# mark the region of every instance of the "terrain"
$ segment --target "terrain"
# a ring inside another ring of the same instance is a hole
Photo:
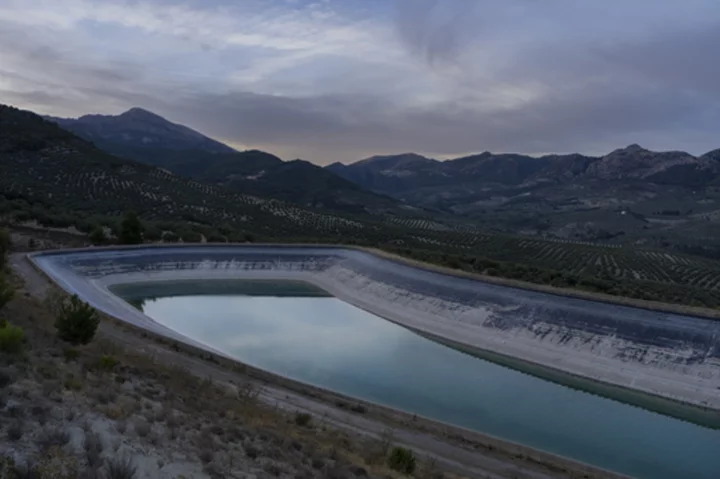
[[[713,240],[720,231],[718,220],[720,193],[720,149],[697,157],[684,152],[652,152],[634,144],[600,157],[590,157],[577,154],[534,157],[523,155],[486,153],[441,162],[414,154],[374,157],[347,165],[335,163],[326,168],[368,189],[391,195],[409,204],[439,209],[474,220],[486,227],[507,232],[546,236],[562,239],[611,243],[626,243],[671,248],[677,251],[717,255]]]
[[[517,154],[495,154],[489,152],[443,161],[428,158],[412,153],[373,157],[346,165],[337,162],[324,168],[302,160],[284,161],[270,153],[254,150],[238,152],[195,131],[138,107],[118,115],[86,115],[76,119],[48,118],[106,152],[162,168],[184,177],[248,194],[279,199],[305,207],[358,216],[425,219],[429,221],[450,222],[489,231],[609,244],[629,244],[720,258],[720,250],[714,240],[720,232],[720,148],[697,157],[681,151],[653,152],[634,144],[599,157],[575,154],[532,156]]]
[[[112,286],[146,281],[245,279],[289,280],[307,282],[350,304],[422,333],[466,347],[510,357],[588,379],[625,387],[716,411],[720,409],[720,401],[716,393],[720,383],[720,350],[716,338],[720,331],[720,321],[679,315],[663,314],[488,284],[470,276],[460,278],[397,261],[366,251],[340,247],[251,245],[219,247],[186,245],[182,246],[75,250],[68,257],[58,253],[32,255],[31,261],[55,281],[105,312],[139,327],[182,342],[175,332],[147,319],[130,305],[113,301]]]
[[[378,248],[411,258],[470,272],[522,282],[610,295],[710,308],[720,307],[720,261],[647,245],[615,244],[500,234],[468,224],[448,215],[443,219],[411,218],[388,215],[358,215],[335,213],[260,196],[244,194],[227,187],[200,182],[162,169],[112,155],[33,113],[3,106],[0,115],[0,220],[8,225],[30,229],[37,227],[67,230],[77,233],[89,244],[89,235],[97,226],[104,229],[105,242],[119,242],[120,222],[125,210],[134,209],[146,227],[142,238],[147,242],[296,242],[356,244]],[[705,243],[703,247],[712,248],[716,243]]]
[[[44,117],[109,153],[168,170],[176,174],[215,185],[221,185],[242,193],[271,197],[301,205],[354,214],[394,214],[405,216],[428,214],[423,209],[406,205],[387,196],[374,193],[309,162],[298,159],[286,162],[275,156],[258,150],[237,151],[181,125],[174,124],[155,114],[139,108],[134,108],[119,115],[88,115],[75,119]]]
[[[621,296],[646,300],[645,307],[665,308],[656,302],[674,302],[690,313],[715,318],[720,304],[720,263],[710,258],[712,250],[701,250],[705,257],[685,254],[673,244],[662,245],[659,240],[624,242],[618,237],[593,241],[502,234],[453,217],[437,218],[331,211],[323,207],[278,200],[258,194],[250,194],[232,186],[203,181],[108,153],[37,115],[0,106],[0,221],[11,227],[25,251],[62,246],[68,236],[74,246],[90,245],[92,232],[100,226],[104,234],[100,245],[120,242],[123,216],[129,207],[138,213],[145,229],[143,241],[150,243],[300,242],[358,244],[451,268],[462,274],[477,274],[484,281],[506,281],[527,289],[546,289],[555,294],[593,295],[608,303],[628,301]],[[113,342],[125,345],[126,350],[113,351],[102,341],[97,348],[81,351],[80,370],[73,361],[50,374],[85,378],[92,388],[114,390],[117,373],[103,375],[92,372],[101,350],[138,369],[120,370],[125,381],[139,371],[148,383],[138,381],[140,391],[166,390],[162,398],[174,395],[196,405],[180,391],[152,381],[176,377],[155,364],[185,364],[193,375],[229,378],[211,362],[202,367],[187,362],[174,345],[158,345],[109,321],[102,326]],[[543,462],[539,470],[526,464],[537,464],[537,457],[475,437],[469,450],[465,438],[452,444],[461,448],[439,454],[454,460],[436,465],[461,474],[494,477],[545,477],[565,474],[556,463]],[[37,280],[26,267],[15,267],[25,283],[7,315],[29,330],[29,345],[47,335],[52,318],[31,308],[29,301],[38,297]],[[147,437],[159,435],[161,446],[133,439],[126,444],[138,455],[158,455],[164,463],[150,474],[166,465],[202,469],[198,441],[184,441],[180,451],[165,448],[166,428],[158,423]],[[97,434],[95,417],[85,432],[65,417],[28,421],[22,444],[30,457],[43,446],[34,439],[43,436],[43,420],[53,428],[72,427],[73,456],[82,453],[88,432]],[[8,394],[12,402],[36,397],[44,379],[31,354],[31,370],[11,368],[13,387]],[[269,429],[286,433],[285,424],[294,429],[295,411],[312,409],[304,402],[298,403],[293,388],[270,396],[278,408],[293,411],[288,415],[270,415]],[[296,456],[242,463],[258,474],[294,471]],[[78,402],[72,386],[62,396],[82,418],[94,411],[105,415],[103,399]],[[333,411],[331,422],[357,434],[358,423],[383,410],[368,408],[367,413],[347,413],[340,421]],[[404,443],[424,453],[430,450],[417,442],[413,419],[400,415],[393,418],[409,430],[401,432]],[[340,468],[358,464],[368,475],[383,475],[383,465],[348,459]],[[143,370],[128,350],[150,351],[153,366]],[[233,470],[225,449],[219,449],[209,462]],[[216,413],[191,411],[184,413],[201,417],[195,427],[212,424]],[[111,432],[103,460],[115,457],[116,432]],[[62,356],[64,348],[41,343],[37,351]],[[382,415],[365,437],[381,436],[377,424],[388,424],[388,415]],[[209,401],[218,395],[192,386],[195,397]],[[223,441],[202,437],[201,442],[237,446],[223,434]],[[320,471],[310,469],[307,474],[324,474],[338,463],[324,463]],[[23,310],[43,319],[45,326],[33,332],[40,322],[23,316]],[[350,457],[376,446],[351,446]],[[132,432],[143,414],[129,414]],[[327,425],[318,426],[314,415],[311,429],[319,433]],[[258,437],[272,437],[266,429],[258,428]],[[593,178],[601,193],[605,178]],[[16,378],[32,371],[27,384]],[[660,188],[687,187],[652,182]],[[311,411],[328,411],[327,406],[316,406]],[[522,465],[506,462],[513,455]],[[329,443],[345,442],[334,435]],[[254,439],[239,447],[256,446]],[[40,355],[40,363],[52,362]],[[346,468],[339,477],[348,477]],[[406,161],[418,160],[412,154]],[[348,424],[347,416],[357,420]],[[622,217],[635,214],[629,210]]]
[[[388,468],[383,458],[389,449],[402,445],[413,449],[419,461],[412,477],[433,478],[456,477],[544,479],[557,478],[609,478],[617,476],[508,443],[317,390],[237,365],[149,335],[104,317],[97,338],[87,346],[72,348],[58,340],[53,329],[53,315],[50,308],[58,292],[17,252],[11,259],[17,296],[3,311],[3,316],[26,331],[25,351],[20,355],[2,353],[0,423],[0,458],[11,459],[23,475],[33,470],[42,477],[105,477],[111,466],[123,466],[124,475],[110,477],[310,477],[331,478],[374,477],[408,477]],[[25,249],[27,236],[15,237],[15,248]],[[5,461],[0,470],[5,473],[12,469]],[[137,473],[127,474],[128,466]],[[60,242],[62,234],[53,235]]]

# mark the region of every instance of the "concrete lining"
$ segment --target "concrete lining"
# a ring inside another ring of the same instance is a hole
[[[720,321],[629,307],[497,285],[402,264],[364,250],[327,246],[269,246],[263,245],[183,246],[116,248],[94,248],[36,253],[29,258],[66,291],[77,294],[103,312],[153,332],[206,349],[211,349],[158,324],[111,293],[108,288],[114,285],[148,281],[226,279],[269,279],[306,281],[324,289],[338,298],[405,326],[453,344],[518,359],[578,376],[713,410],[720,410]]]

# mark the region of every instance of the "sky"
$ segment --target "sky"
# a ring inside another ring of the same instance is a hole
[[[139,106],[239,148],[259,148],[289,159],[300,158],[320,164],[355,161],[372,155],[414,152],[441,159],[485,151],[536,154],[577,152],[599,155],[634,143],[656,150],[683,150],[698,155],[720,147],[720,3],[716,0],[191,0],[0,0],[0,102],[54,116],[75,117],[89,113],[115,114]]]

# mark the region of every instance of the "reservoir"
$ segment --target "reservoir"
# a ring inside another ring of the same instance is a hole
[[[111,290],[161,324],[252,366],[351,396],[495,436],[639,478],[720,478],[720,431],[704,427],[557,384],[459,352],[332,297],[305,283],[231,282],[209,281],[120,285]]]

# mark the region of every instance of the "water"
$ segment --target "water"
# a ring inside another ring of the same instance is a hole
[[[312,291],[294,293],[304,297],[260,296],[244,294],[161,296],[155,286],[151,299],[140,300],[136,294],[124,296],[158,322],[251,365],[307,383],[485,433],[640,478],[719,478],[720,474],[720,432],[549,382],[456,351],[331,297],[322,297]]]

